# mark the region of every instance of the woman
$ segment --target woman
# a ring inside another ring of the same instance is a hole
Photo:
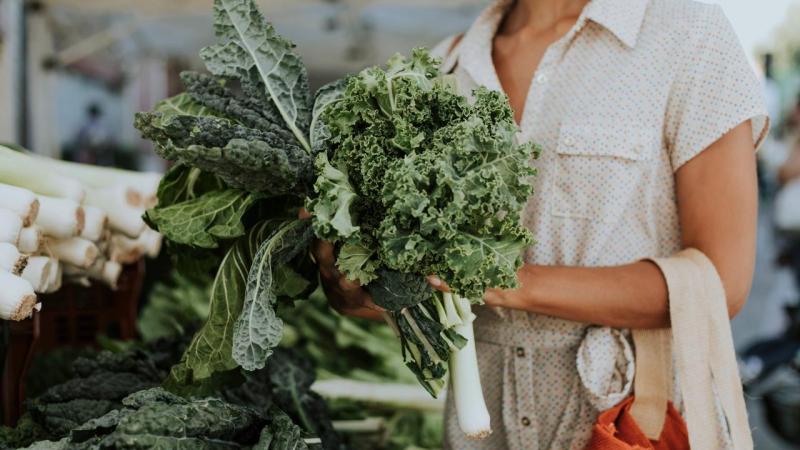
[[[543,147],[542,157],[533,163],[539,170],[523,221],[537,239],[518,274],[521,287],[513,290],[488,290],[485,295],[486,307],[476,308],[475,332],[484,392],[493,421],[493,435],[480,442],[468,442],[460,432],[449,401],[445,441],[453,449],[518,449],[551,450],[584,448],[598,414],[630,395],[633,360],[627,329],[668,327],[668,294],[662,273],[648,258],[669,256],[686,247],[698,248],[712,260],[724,283],[731,317],[741,309],[748,294],[754,264],[757,200],[755,149],[767,131],[767,119],[759,86],[731,27],[718,7],[687,0],[500,0],[489,6],[457,43],[451,39],[439,46],[446,70],[452,70],[465,94],[481,84],[507,93],[521,129],[518,139],[537,142]],[[343,313],[366,317],[379,316],[366,291],[338,276],[331,246],[319,242],[316,251],[330,301]],[[444,282],[432,275],[431,284],[440,291],[448,289]],[[724,428],[719,426],[720,449],[729,445]]]

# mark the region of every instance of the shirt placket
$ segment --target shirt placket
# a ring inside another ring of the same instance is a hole
[[[513,360],[514,384],[516,396],[517,428],[519,432],[515,438],[518,449],[533,449],[540,440],[538,436],[540,431],[537,418],[535,398],[533,391],[534,364],[533,351],[536,343],[527,342],[523,339],[515,339],[516,346],[511,356]],[[526,141],[536,134],[538,126],[547,126],[535,118],[542,116],[545,101],[551,86],[558,75],[560,65],[575,35],[584,26],[585,20],[582,16],[570,32],[547,49],[532,79],[532,84],[526,98],[521,125],[520,140]],[[512,330],[525,330],[531,326],[529,313],[518,310],[511,310]]]

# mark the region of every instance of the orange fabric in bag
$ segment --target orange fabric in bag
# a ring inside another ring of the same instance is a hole
[[[635,397],[631,396],[613,408],[602,412],[594,426],[591,438],[585,450],[686,450],[690,449],[686,423],[670,401],[667,406],[667,414],[662,433],[658,441],[650,441],[641,430],[630,413],[630,408]]]

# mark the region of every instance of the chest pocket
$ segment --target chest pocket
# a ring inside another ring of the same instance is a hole
[[[554,179],[554,200],[551,213],[556,216],[609,222],[618,220],[635,211],[636,203],[644,201],[646,178],[651,171],[657,148],[656,134],[651,130],[606,126],[565,126],[561,130],[556,150],[556,175]]]

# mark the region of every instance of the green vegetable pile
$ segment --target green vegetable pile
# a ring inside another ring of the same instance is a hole
[[[0,449],[30,446],[34,448],[116,448],[123,449],[146,448],[251,448],[265,449],[282,448],[279,443],[295,445],[300,448],[344,449],[340,436],[334,431],[327,405],[321,397],[310,389],[316,377],[310,361],[296,352],[278,348],[266,368],[257,371],[229,373],[226,382],[215,389],[202,392],[187,390],[170,393],[159,387],[185,346],[179,334],[146,343],[133,343],[132,348],[119,352],[104,351],[76,358],[72,364],[72,375],[62,382],[53,385],[27,403],[27,411],[14,429],[0,427]],[[270,432],[275,442],[269,445]]]
[[[435,397],[443,386],[449,365],[462,429],[476,437],[489,433],[488,418],[480,388],[473,342],[471,303],[480,303],[485,288],[514,288],[522,251],[533,241],[520,222],[520,211],[531,192],[529,160],[536,155],[533,146],[514,144],[516,127],[505,96],[479,88],[470,100],[458,93],[453,79],[439,73],[438,62],[421,49],[391,59],[385,68],[372,68],[326,86],[312,96],[306,70],[289,41],[277,34],[251,0],[214,0],[215,29],[221,42],[200,52],[210,74],[183,73],[185,92],[158,104],[153,112],[137,114],[135,125],[164,158],[177,163],[160,184],[158,206],[146,212],[147,223],[165,236],[178,268],[188,277],[213,276],[208,318],[171,374],[167,386],[174,391],[216,385],[238,367],[251,371],[263,368],[284,333],[277,306],[307,297],[317,286],[316,269],[307,251],[315,237],[336,243],[339,270],[365,285],[401,340],[404,359],[422,385]],[[435,295],[423,278],[436,272],[451,285],[455,294]],[[299,210],[306,205],[314,219],[297,219]]]

